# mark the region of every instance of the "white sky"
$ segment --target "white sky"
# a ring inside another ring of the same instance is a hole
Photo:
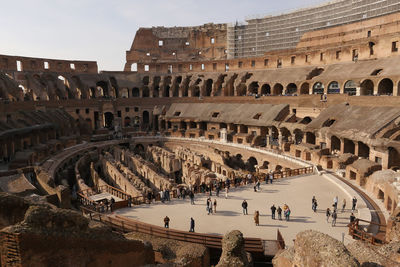
[[[269,0],[127,0],[0,0],[1,13],[0,18],[0,54],[76,60],[94,60],[98,62],[99,70],[107,70],[122,71],[125,61],[125,51],[129,50],[135,34],[139,27],[164,26],[185,26],[200,25],[211,22],[222,23],[244,21],[247,16],[258,14],[269,14],[285,12],[298,8],[310,7],[328,1],[324,0],[285,0],[281,1]]]

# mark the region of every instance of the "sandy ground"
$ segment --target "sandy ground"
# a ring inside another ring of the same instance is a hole
[[[207,215],[206,206],[207,195],[201,194],[195,195],[195,205],[190,205],[190,198],[174,200],[166,203],[149,204],[118,210],[114,213],[159,226],[164,226],[163,219],[167,214],[170,219],[170,228],[188,231],[190,224],[190,217],[194,218],[196,225],[195,232],[214,234],[224,234],[229,231],[236,229],[241,231],[245,237],[256,237],[264,239],[276,239],[278,228],[281,232],[287,245],[291,246],[296,234],[302,230],[313,229],[330,235],[338,240],[342,240],[342,233],[345,234],[345,243],[351,242],[351,238],[347,234],[348,230],[346,226],[349,222],[351,199],[346,198],[347,206],[345,212],[341,212],[342,201],[345,196],[343,190],[322,176],[316,175],[308,175],[283,179],[270,184],[262,183],[260,192],[254,192],[253,185],[249,185],[231,189],[226,200],[223,192],[217,198],[214,192],[211,198],[217,200],[217,212],[211,215]],[[274,204],[282,207],[285,203],[290,207],[291,211],[290,221],[272,219],[270,207]],[[336,195],[339,199],[339,210],[336,226],[332,227],[330,218],[327,224],[325,212],[328,207],[332,208],[333,199]],[[256,227],[252,216],[257,209],[260,213],[260,225]],[[311,200],[314,195],[318,202],[318,209],[315,214],[311,208]],[[244,198],[248,203],[248,215],[244,215],[241,205]]]

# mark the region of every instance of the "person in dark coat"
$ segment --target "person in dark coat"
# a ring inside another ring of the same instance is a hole
[[[337,213],[336,211],[333,211],[332,216],[332,226],[335,226],[336,225]]]
[[[280,206],[279,205],[277,210],[278,218],[280,220],[282,220],[282,210]]]
[[[327,222],[329,222],[329,217],[331,216],[331,212],[329,208],[327,208],[326,213]]]
[[[247,210],[248,204],[246,200],[243,200],[242,205],[243,210],[243,214],[246,215],[248,214]]]
[[[350,223],[353,223],[354,222],[356,218],[353,213],[351,213],[350,218]]]
[[[195,229],[195,222],[193,218],[191,218],[190,224],[190,228],[189,232],[195,232],[194,227]]]
[[[164,226],[165,228],[169,228],[169,224],[170,220],[168,216],[167,215],[164,219]]]
[[[271,209],[272,220],[273,219],[275,219],[275,215],[276,209],[275,205],[273,204],[270,209]]]

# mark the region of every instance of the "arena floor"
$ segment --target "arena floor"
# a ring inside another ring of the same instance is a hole
[[[341,187],[333,183],[323,176],[315,175],[302,176],[282,179],[271,184],[262,183],[260,192],[254,192],[253,185],[249,185],[238,188],[232,188],[226,200],[224,192],[217,197],[213,193],[212,200],[217,199],[217,212],[211,215],[207,215],[206,206],[207,195],[201,194],[195,195],[195,205],[190,205],[190,198],[175,200],[170,202],[144,205],[117,210],[116,214],[155,225],[164,226],[163,218],[168,215],[170,219],[170,228],[179,230],[188,231],[190,224],[190,217],[194,218],[196,225],[195,232],[214,234],[224,234],[229,231],[236,229],[241,231],[245,237],[258,237],[264,239],[276,239],[277,229],[281,231],[287,245],[293,245],[293,240],[298,232],[309,229],[314,229],[329,235],[341,241],[343,232],[345,234],[344,243],[349,243],[352,239],[347,235],[351,204],[351,199]],[[290,207],[291,211],[290,221],[272,219],[270,207],[274,204],[282,207],[285,203]],[[339,199],[339,209],[337,222],[335,227],[331,227],[331,219],[327,224],[325,212],[328,207],[332,209],[333,199],[336,195]],[[315,214],[311,208],[311,196],[315,196],[318,202],[318,209]],[[260,213],[260,226],[255,226],[253,216],[257,209]],[[248,203],[248,215],[243,215],[241,204],[245,198]],[[347,206],[345,212],[341,212],[342,199],[346,197]]]

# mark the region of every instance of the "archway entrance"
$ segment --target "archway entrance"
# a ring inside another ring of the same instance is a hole
[[[109,129],[113,128],[113,123],[114,117],[113,113],[109,112],[105,112],[107,113],[104,113],[105,123],[105,128],[109,128]]]

